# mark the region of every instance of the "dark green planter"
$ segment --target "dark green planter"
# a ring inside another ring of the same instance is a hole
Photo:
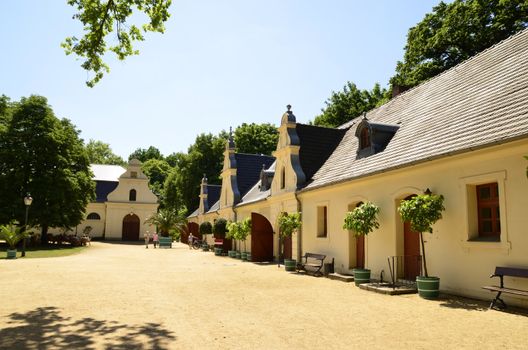
[[[11,249],[7,249],[7,259],[14,259],[18,258],[16,256],[17,251],[16,249],[12,250]]]
[[[246,260],[249,262],[253,261],[251,259],[251,253],[247,252],[249,253],[246,253]]]
[[[285,272],[286,271],[296,271],[296,260],[290,259],[284,259]]]
[[[245,261],[247,256],[247,252],[241,252],[241,258],[244,262]]]
[[[236,258],[236,251],[232,250],[228,250],[228,256],[232,258]]]
[[[223,249],[221,248],[214,248],[214,252],[216,256],[220,256],[222,255]]]
[[[361,284],[368,283],[370,282],[370,278],[371,272],[369,269],[353,269],[354,279],[355,285],[358,286]]]
[[[202,247],[202,251],[209,251],[209,247],[207,245],[203,245]]]
[[[440,279],[437,277],[433,277],[417,276],[416,278],[418,293],[422,298],[429,299],[434,299],[438,298],[439,294],[439,289]]]
[[[235,255],[236,259],[241,259],[241,252],[240,251],[236,251],[236,257]]]

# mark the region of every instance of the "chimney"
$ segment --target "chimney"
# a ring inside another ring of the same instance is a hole
[[[406,91],[410,88],[402,85],[394,84],[392,86],[392,98],[393,98]]]

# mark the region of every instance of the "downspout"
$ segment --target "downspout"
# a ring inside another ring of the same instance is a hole
[[[297,191],[295,191],[294,194],[295,198],[297,202],[297,212],[301,213],[301,226],[298,230],[297,235],[298,233],[297,246],[297,262],[300,262],[302,258],[302,230],[303,225],[302,224],[302,204],[299,198],[298,197]]]

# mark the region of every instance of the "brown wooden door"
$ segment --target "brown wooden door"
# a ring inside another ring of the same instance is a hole
[[[290,236],[283,239],[283,258],[286,259],[292,259],[292,237]]]
[[[364,268],[365,266],[365,236],[363,235],[359,235],[361,236],[356,236],[356,267],[359,268]]]
[[[421,264],[420,253],[420,243],[419,234],[411,230],[410,223],[405,221],[404,226],[404,277],[405,279],[414,281],[420,273]]]
[[[140,224],[140,220],[138,216],[134,214],[130,215],[126,215],[123,219],[122,230],[122,241],[138,241],[139,239]]]
[[[259,214],[252,213],[251,220],[252,225],[251,234],[251,253],[252,261],[259,262],[273,261],[273,229],[271,225],[267,219],[263,216]]]

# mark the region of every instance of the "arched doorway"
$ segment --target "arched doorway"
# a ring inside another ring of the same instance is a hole
[[[349,268],[365,268],[365,235],[356,236],[354,230],[349,230]],[[363,204],[361,201],[355,204],[350,204],[348,207],[348,211],[351,211]]]
[[[403,229],[404,237],[404,279],[412,281],[416,280],[416,276],[420,275],[421,269],[420,243],[419,234],[411,230],[410,222],[403,222],[404,231]],[[412,195],[405,198],[405,200],[411,199],[417,195]]]
[[[182,243],[188,244],[188,240],[189,234],[191,234],[195,237],[201,238],[201,234],[199,234],[199,226],[198,224],[193,222],[189,222],[187,226],[187,229],[182,236]]]
[[[139,241],[140,224],[140,220],[138,216],[134,214],[128,214],[123,218],[122,229],[122,241]]]
[[[252,261],[259,262],[273,261],[273,228],[269,221],[263,216],[256,213],[251,213],[251,222],[252,226],[251,231],[251,253]]]

